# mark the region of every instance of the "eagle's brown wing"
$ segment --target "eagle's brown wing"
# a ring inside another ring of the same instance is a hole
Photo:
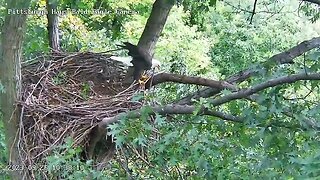
[[[117,45],[123,48],[128,50],[128,55],[132,57],[132,59],[131,63],[132,63],[134,67],[134,71],[133,76],[134,76],[134,80],[139,80],[144,70],[148,70],[151,69],[152,65],[152,58],[149,53],[146,52],[135,45],[132,44],[128,42],[124,42],[123,45]]]

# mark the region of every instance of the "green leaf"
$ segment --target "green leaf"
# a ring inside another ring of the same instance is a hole
[[[220,92],[224,95],[227,95],[233,93],[229,90],[225,89]]]
[[[140,134],[138,138],[137,139],[138,145],[145,147],[146,145],[146,138],[142,135]]]
[[[320,59],[320,51],[314,51],[316,52],[311,52],[313,53],[309,54],[309,59],[313,60],[314,61],[319,61]]]
[[[121,147],[122,145],[125,141],[125,137],[123,136],[118,136],[115,138],[115,142],[117,147]]]
[[[166,118],[158,114],[156,114],[155,120],[155,124],[159,126],[163,126],[161,125],[165,124],[165,122]]]
[[[149,116],[153,111],[153,110],[151,106],[144,106],[140,109],[141,115],[140,119],[144,120],[145,122],[146,118],[147,120]]]
[[[144,94],[142,93],[138,93],[136,94],[132,97],[132,101],[139,101],[143,99],[144,98]]]
[[[0,82],[0,93],[5,93],[6,92],[5,88],[1,82],[1,79]]]
[[[216,6],[216,4],[217,0],[210,0],[209,5],[212,6]]]

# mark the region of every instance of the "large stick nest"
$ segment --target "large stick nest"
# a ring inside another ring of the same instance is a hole
[[[22,120],[20,126],[20,137],[21,141],[19,147],[24,154],[24,160],[25,166],[38,163],[51,152],[53,147],[58,145],[63,144],[65,138],[69,136],[73,138],[75,145],[85,147],[88,140],[88,136],[90,132],[103,118],[112,117],[120,113],[136,109],[141,107],[143,103],[130,101],[137,90],[136,86],[130,86],[123,81],[127,68],[120,62],[114,61],[110,59],[110,55],[93,53],[85,52],[87,53],[67,54],[62,54],[47,58],[46,57],[38,58],[36,62],[23,64],[22,73],[22,99],[20,103],[22,107]]]

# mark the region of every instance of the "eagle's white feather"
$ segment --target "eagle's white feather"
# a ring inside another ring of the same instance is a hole
[[[127,66],[133,66],[132,62],[131,64],[132,58],[131,56],[127,57],[121,57],[115,56],[111,56],[110,59],[121,62]],[[161,65],[160,61],[156,59],[152,59],[152,68],[156,68],[155,67],[159,68]]]

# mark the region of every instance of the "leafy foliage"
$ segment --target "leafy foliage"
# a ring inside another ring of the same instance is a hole
[[[320,95],[319,82],[300,81],[296,83],[268,89],[254,96],[254,101],[236,100],[219,107],[211,107],[208,99],[195,100],[196,111],[191,115],[171,115],[166,117],[156,114],[151,119],[149,115],[152,110],[148,105],[140,110],[141,117],[131,119],[125,116],[118,122],[108,127],[108,135],[114,136],[118,154],[123,158],[112,161],[107,170],[100,172],[94,170],[90,161],[84,163],[80,159],[81,149],[72,147],[72,142],[69,138],[64,146],[55,148],[53,155],[46,159],[49,176],[68,179],[89,177],[102,178],[167,179],[304,179],[320,177],[319,156],[319,131],[313,127],[320,127],[320,110],[319,101]],[[157,45],[155,57],[161,60],[163,71],[187,75],[206,77],[212,79],[223,79],[246,68],[261,69],[257,64],[265,61],[273,55],[283,51],[302,41],[319,35],[319,13],[314,5],[306,4],[299,6],[299,2],[287,1],[259,1],[256,12],[250,25],[249,20],[252,15],[252,1],[197,1],[186,0],[178,2],[179,7],[173,8]],[[61,16],[60,26],[62,48],[67,51],[103,51],[114,47],[121,40],[137,42],[143,30],[153,1],[147,0],[140,1],[88,0],[77,1],[61,0],[59,8],[88,9],[92,8],[105,9],[113,13],[90,15],[68,13]],[[299,72],[319,72],[320,64],[320,54],[318,48],[295,60],[295,65],[275,67],[256,78],[239,84],[240,88],[258,84],[266,80]],[[24,51],[26,58],[48,51],[45,16],[29,16]],[[132,101],[148,100],[149,104],[165,104],[173,102],[192,92],[197,91],[199,87],[191,85],[172,84],[168,83],[157,87],[149,93],[137,95]],[[227,122],[215,117],[198,115],[201,107],[205,107],[243,117],[244,123]],[[63,72],[56,75],[56,83],[63,83],[65,79]],[[89,84],[83,84],[83,97],[88,98]],[[34,7],[43,8],[44,0],[38,3],[34,2]],[[230,94],[230,91],[224,90],[219,96]],[[3,147],[4,138],[0,135],[0,146]],[[306,16],[298,14],[296,9],[300,9]],[[136,12],[131,14],[113,12]],[[128,168],[122,164],[126,159]],[[73,167],[71,168],[57,169],[56,167]],[[307,22],[308,17],[314,24]],[[5,88],[0,85],[0,92]],[[4,130],[0,124],[1,133]]]
[[[67,13],[65,17],[61,22],[60,26],[61,30],[62,36],[61,40],[62,48],[68,51],[103,51],[106,49],[106,45],[111,40],[105,36],[105,30],[95,31],[89,31],[89,29],[85,26],[83,21],[81,19],[70,13]]]
[[[292,85],[287,85],[265,91],[258,96],[257,102],[235,101],[229,103],[219,109],[232,114],[242,114],[245,120],[245,124],[236,124],[222,121],[216,118],[198,116],[196,112],[191,116],[171,116],[165,120],[158,114],[153,124],[142,119],[136,120],[123,120],[118,124],[110,126],[112,135],[116,136],[118,143],[118,148],[125,148],[125,145],[135,142],[132,146],[141,146],[148,149],[147,156],[151,165],[142,172],[132,167],[133,178],[141,174],[147,178],[160,177],[167,179],[187,178],[196,179],[200,178],[207,179],[255,179],[259,178],[270,179],[280,178],[289,179],[318,177],[317,155],[306,152],[318,149],[318,133],[310,128],[310,123],[317,123],[318,115],[310,112],[316,112],[314,105],[319,97],[319,85],[303,82],[299,82]],[[196,27],[187,28],[182,20],[183,13],[177,9],[173,9],[174,16],[170,16],[160,41],[158,43],[156,55],[163,57],[164,69],[175,73],[184,74],[201,75],[211,77],[226,77],[241,70],[248,68],[256,68],[254,63],[263,62],[276,53],[284,51],[293,45],[313,36],[319,35],[310,23],[308,26],[298,18],[291,14],[283,15],[272,18],[258,14],[254,24],[250,25],[246,19],[247,15],[234,14],[232,6],[221,3],[215,10],[209,11],[205,32],[198,32]],[[162,86],[161,90],[155,90],[157,95],[153,96],[154,101],[165,103],[173,101],[188,93],[191,88],[187,85],[175,85],[171,84]],[[252,84],[257,84],[266,79],[277,77],[300,71],[304,68],[303,61],[307,61],[307,67],[316,66],[317,62],[301,58],[296,60],[297,64],[291,67],[279,67],[255,80]],[[156,128],[160,135],[155,141],[149,130],[144,126]],[[200,71],[194,63],[205,64],[205,71]],[[306,91],[314,86],[313,95],[305,96]],[[210,56],[212,65],[207,61],[201,61],[205,55]],[[206,101],[200,99],[199,106],[207,105]],[[186,49],[193,49],[190,53],[197,54],[191,57]],[[305,117],[312,118],[317,122],[306,121]],[[245,87],[252,82],[248,81],[240,85]],[[318,58],[315,54],[311,52],[313,60]],[[289,111],[293,114],[282,114]],[[265,5],[272,6],[272,2]],[[306,110],[306,106],[313,110]],[[217,69],[222,75],[216,73]]]
[[[47,157],[43,170],[44,170],[46,175],[52,178],[57,177],[65,179],[83,179],[87,177],[90,177],[94,179],[100,178],[102,177],[102,173],[93,169],[92,165],[92,161],[82,162],[80,158],[81,151],[80,147],[74,148],[73,143],[71,138],[67,138],[64,145],[55,147],[53,155]],[[39,173],[38,177],[41,177],[40,171]]]
[[[181,4],[182,4],[185,12],[187,12],[188,16],[186,23],[188,26],[198,25],[199,30],[205,30],[205,16],[209,14],[206,13],[209,11],[210,7],[216,6],[217,0],[202,0],[198,1],[190,0],[181,0],[183,1],[178,1],[178,5]]]
[[[8,171],[6,171],[7,166],[8,168],[8,164],[7,155],[8,155],[7,148],[5,142],[4,128],[3,123],[3,117],[1,111],[0,113],[0,155],[1,153],[0,160],[0,175],[5,179],[9,179],[8,175]],[[0,109],[1,110],[1,107]]]
[[[32,58],[44,53],[46,53],[49,51],[48,44],[49,44],[47,34],[46,32],[47,28],[46,20],[46,16],[42,15],[34,15],[28,17],[27,26],[27,30],[23,47],[23,51],[25,55],[25,57],[30,58]]]
[[[264,61],[276,53],[284,51],[294,44],[303,41],[304,39],[317,35],[316,31],[311,28],[305,28],[304,24],[291,14],[283,15],[281,17],[273,17],[269,18],[264,16],[257,20],[253,26],[249,24],[244,15],[234,14],[231,7],[227,5],[218,5],[215,10],[207,21],[211,24],[209,32],[209,37],[213,37],[212,41],[214,44],[211,49],[211,55],[214,66],[219,67],[220,72],[225,75],[230,75],[255,63]],[[293,26],[294,23],[299,23],[299,25]],[[288,11],[292,8],[287,7]],[[307,31],[309,33],[303,33]]]
[[[319,5],[310,3],[308,3],[307,2],[303,4],[300,9],[306,16],[310,18],[311,22],[315,22],[320,18],[320,14]]]
[[[1,82],[0,80],[0,93],[4,93],[5,92],[5,88]]]
[[[162,36],[157,44],[156,55],[161,59],[163,71],[186,75],[207,77],[213,79],[218,79],[220,75],[217,68],[213,66],[209,55],[210,47],[212,43],[205,34],[198,32],[196,26],[190,27],[185,24],[184,18],[187,17],[181,8],[177,9],[173,7],[172,11],[176,16],[169,16]],[[156,88],[162,93],[166,94],[160,102],[166,103],[182,97],[196,90],[198,88],[190,85],[172,84],[161,85],[161,88]],[[169,94],[165,92],[174,92]]]

